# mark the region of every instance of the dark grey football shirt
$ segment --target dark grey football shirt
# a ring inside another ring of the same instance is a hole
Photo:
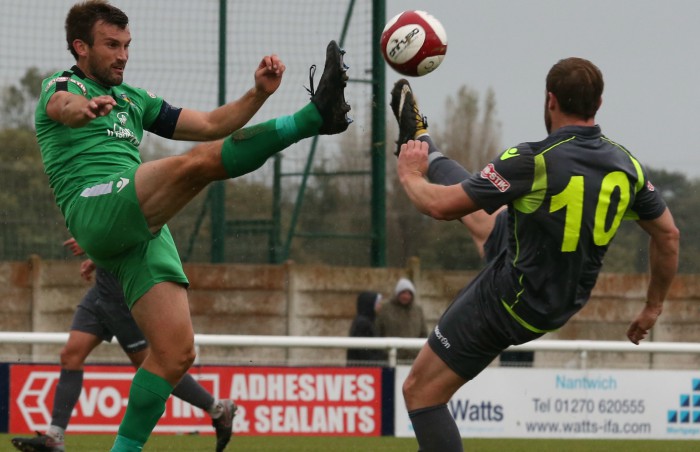
[[[602,265],[603,257],[623,218],[628,219],[655,219],[664,212],[666,205],[647,177],[641,165],[625,148],[603,136],[599,127],[568,126],[557,130],[543,141],[535,143],[524,143],[507,150],[462,184],[464,190],[476,204],[491,214],[502,205],[508,205],[507,250],[499,255],[492,271],[498,298],[513,317],[525,327],[536,332],[546,332],[560,327],[587,302]]]

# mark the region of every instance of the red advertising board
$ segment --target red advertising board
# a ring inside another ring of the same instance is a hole
[[[381,368],[303,367],[298,368],[278,367],[244,367],[200,366],[190,372],[207,389],[219,398],[232,398],[240,408],[234,422],[234,432],[245,435],[330,435],[334,436],[381,435]],[[115,433],[124,414],[128,400],[130,384],[134,374],[133,368],[125,366],[86,366],[82,391],[68,428],[68,432],[101,433]],[[45,430],[50,422],[53,399],[60,371],[57,365],[12,365],[10,369],[10,413],[9,432],[14,433],[28,433]],[[171,396],[166,405],[166,409],[154,432],[159,433],[214,433],[209,417],[205,412]]]

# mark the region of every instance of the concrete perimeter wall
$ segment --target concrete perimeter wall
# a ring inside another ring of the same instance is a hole
[[[418,293],[418,301],[425,310],[429,330],[433,326],[456,292],[475,276],[475,272],[439,271],[422,269],[417,258],[406,268],[370,268],[299,265],[290,262],[283,265],[193,264],[184,265],[191,282],[189,297],[195,332],[206,334],[346,336],[355,311],[356,295],[363,290],[379,291],[388,299],[398,278],[405,276],[414,280]],[[69,329],[74,309],[90,285],[79,278],[79,261],[48,261],[32,256],[27,262],[0,262],[0,330],[7,331],[65,332]],[[602,274],[587,306],[562,329],[548,335],[548,339],[624,340],[627,326],[640,310],[645,299],[647,276],[632,274]],[[679,275],[675,281],[661,319],[652,332],[650,340],[692,342],[700,341],[700,283],[697,275]],[[344,364],[345,349],[287,349],[209,347],[200,351],[200,362],[230,364]],[[592,366],[659,368],[700,366],[700,357],[692,355],[594,354],[588,355],[588,364]],[[58,362],[59,346],[0,345],[0,359],[11,362],[28,361]],[[580,362],[577,354],[537,352],[535,366],[578,367]],[[124,362],[125,358],[118,347],[102,346],[91,357],[90,362],[108,361]]]

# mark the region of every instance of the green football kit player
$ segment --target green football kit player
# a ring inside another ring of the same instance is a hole
[[[131,40],[127,14],[104,1],[92,0],[73,5],[65,21],[67,46],[77,62],[71,69],[54,74],[43,82],[35,119],[37,135],[48,179],[69,231],[93,261],[119,278],[132,314],[152,349],[133,379],[127,408],[112,450],[116,452],[141,450],[164,410],[165,401],[194,360],[194,336],[187,297],[188,282],[166,223],[212,181],[236,177],[253,171],[262,166],[269,157],[302,139],[321,134],[336,134],[345,131],[350,123],[344,92],[348,77],[342,51],[333,40],[326,47],[326,63],[316,91],[313,86],[314,65],[311,72],[311,102],[292,115],[276,118],[251,127],[242,128],[279,87],[286,67],[276,55],[264,56],[255,71],[255,85],[239,99],[208,112],[175,107],[151,92],[124,84],[124,74]],[[137,149],[146,131],[171,139],[203,142],[184,154],[143,163]]]

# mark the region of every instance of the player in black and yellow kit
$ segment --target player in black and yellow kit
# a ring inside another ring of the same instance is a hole
[[[460,434],[445,404],[460,387],[480,373],[497,356],[509,346],[530,341],[560,327],[586,304],[603,262],[603,258],[623,219],[634,219],[650,236],[650,276],[646,304],[627,330],[629,340],[637,344],[655,324],[678,266],[679,234],[669,210],[649,180],[642,166],[627,149],[603,135],[594,117],[602,102],[603,78],[598,68],[586,59],[568,58],[555,63],[546,78],[545,124],[549,135],[544,141],[513,146],[485,166],[478,174],[470,175],[460,165],[441,154],[428,135],[426,120],[420,113],[407,80],[399,80],[393,89],[391,105],[400,127],[397,171],[405,192],[420,211],[437,219],[448,220],[492,213],[507,205],[504,235],[489,240],[505,239],[507,245],[455,299],[444,313],[417,358],[402,389],[421,452],[450,452],[462,450]],[[495,216],[486,220],[492,227]]]
[[[344,91],[348,78],[342,51],[333,40],[327,45],[325,67],[316,90],[310,88],[310,102],[292,115],[284,116],[250,127],[242,128],[279,87],[286,67],[276,55],[264,56],[254,73],[254,86],[237,100],[208,112],[174,107],[155,94],[123,83],[131,39],[127,15],[104,0],[89,0],[72,6],[65,21],[67,47],[76,60],[76,66],[45,79],[35,115],[36,130],[46,173],[70,233],[96,265],[114,274],[120,281],[133,316],[149,342],[151,352],[136,373],[130,389],[129,402],[112,450],[116,452],[140,451],[165,408],[165,401],[195,359],[194,337],[186,290],[188,282],[166,223],[211,182],[240,176],[258,169],[271,156],[302,139],[321,134],[337,134],[346,130],[350,122]],[[137,149],[145,130],[170,139],[204,142],[182,155],[142,163]]]

